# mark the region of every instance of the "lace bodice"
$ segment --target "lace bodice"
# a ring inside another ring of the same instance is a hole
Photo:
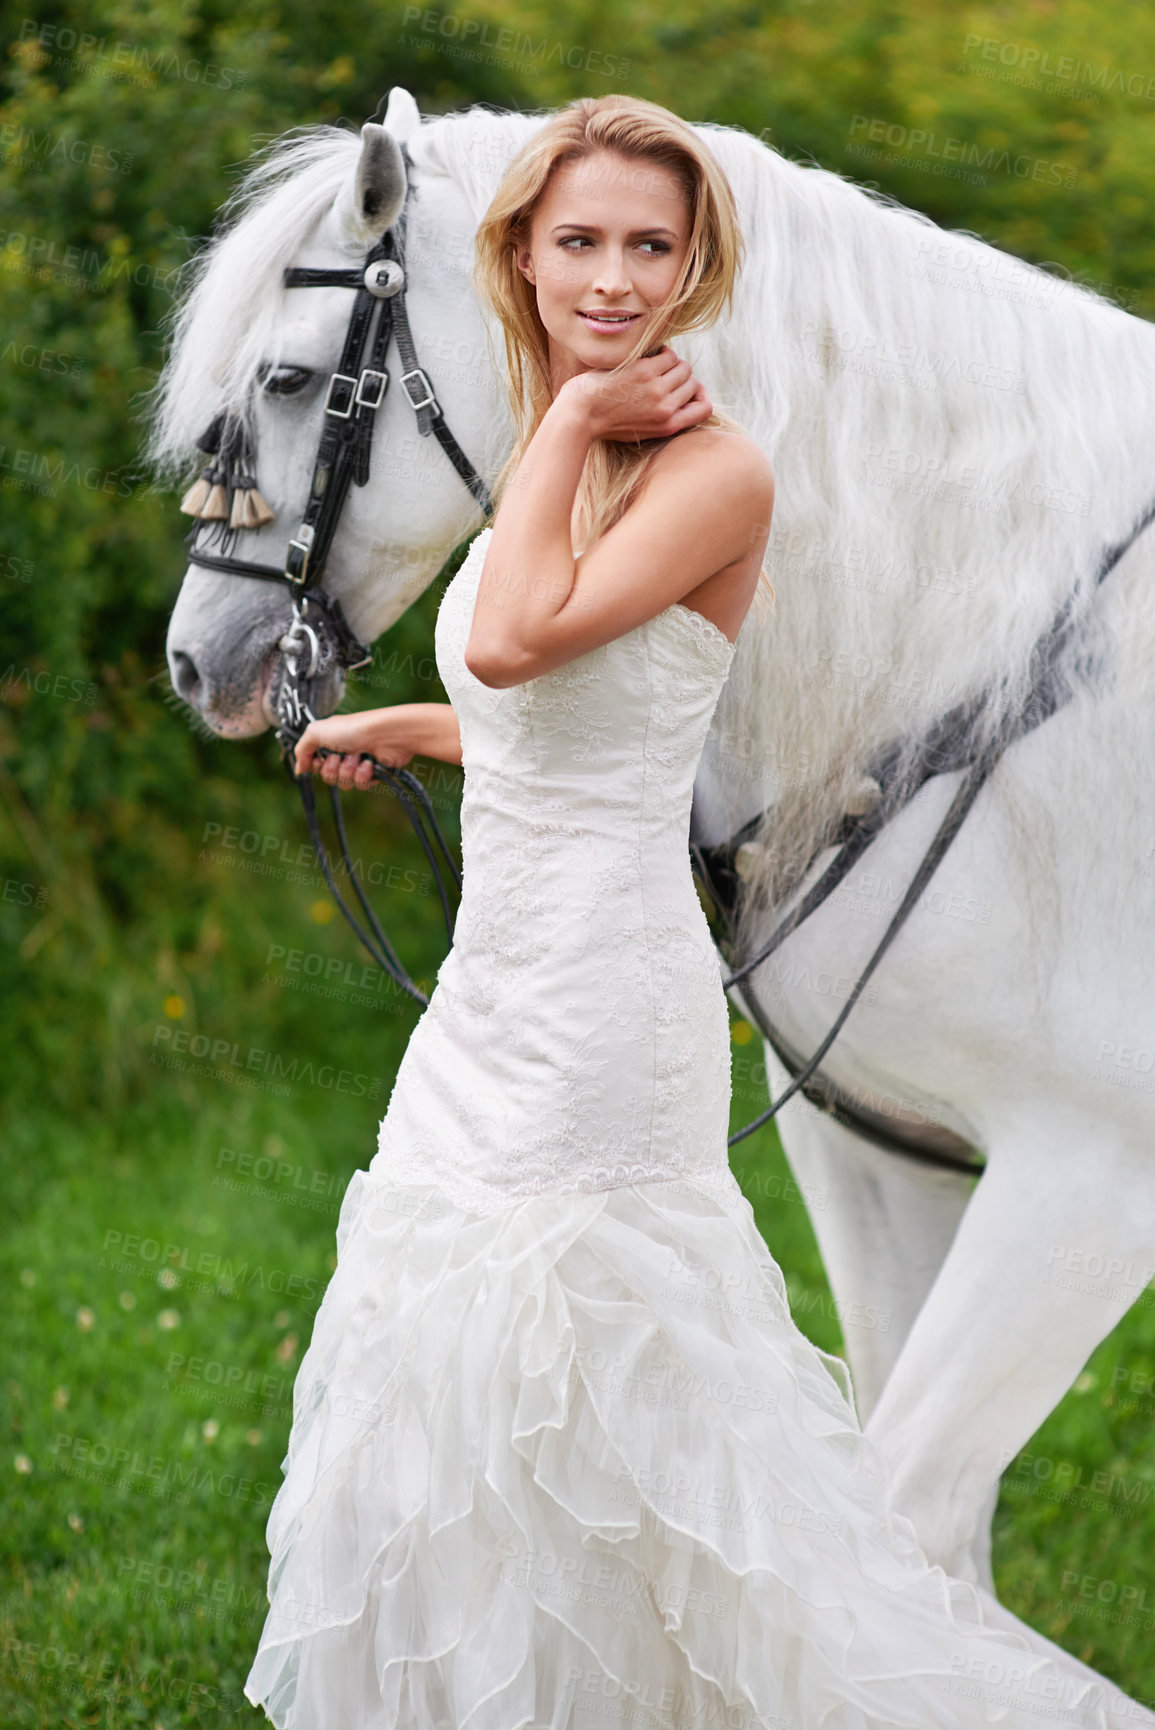
[[[432,1175],[464,1206],[489,1207],[548,1190],[597,1189],[659,1177],[726,1178],[730,1080],[728,1020],[718,958],[693,883],[687,846],[694,774],[735,647],[714,623],[679,602],[625,635],[542,676],[505,690],[486,687],[465,667],[464,654],[490,530],[480,533],[443,599],[436,626],[437,666],[460,723],[465,778],[462,805],[463,894],[451,950],[402,1062],[380,1135],[378,1159],[399,1182]]]

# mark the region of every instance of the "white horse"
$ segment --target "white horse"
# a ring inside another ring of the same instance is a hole
[[[1000,1477],[1145,1285],[1155,1263],[1155,1188],[1150,1090],[1155,1083],[1155,703],[1155,529],[1141,536],[1098,590],[1091,582],[1104,546],[1122,540],[1155,493],[1147,436],[1155,390],[1155,331],[1102,298],[818,169],[796,165],[739,129],[699,125],[734,188],[748,251],[730,319],[677,345],[711,392],[764,445],[777,473],[777,508],[768,558],[780,601],[766,621],[748,615],[694,790],[709,844],[766,810],[748,885],[768,933],[798,872],[860,792],[864,769],[881,746],[915,744],[933,718],[973,696],[991,733],[1024,699],[1033,646],[1067,596],[1080,617],[1065,706],[1007,751],[822,1068],[854,1096],[885,1101],[894,1120],[942,1124],[986,1156],[980,1183],[882,1152],[797,1097],[779,1123],[802,1193],[824,1192],[812,1221],[839,1306],[861,1414],[891,1462],[902,1506],[931,1558],[990,1592],[989,1525]],[[412,156],[406,289],[416,349],[458,442],[490,482],[513,441],[502,385],[501,339],[470,291],[471,237],[510,159],[547,117],[477,110],[423,122],[408,91],[393,89],[383,128],[290,135],[248,179],[179,309],[157,403],[153,449],[163,471],[187,470],[194,439],[221,408],[250,411],[259,480],[277,521],[240,539],[239,556],[277,564],[300,519],[329,381],[351,309],[347,288],[282,289],[288,265],[354,265],[400,208],[406,185],[397,140]],[[395,384],[377,417],[370,485],[350,492],[325,580],[363,641],[387,631],[480,518],[474,501]],[[957,772],[930,780],[874,843],[847,882],[753,978],[781,1034],[803,1055],[816,1047],[873,947],[959,783]],[[290,605],[284,589],[189,568],[171,620],[167,653],[175,691],[220,735],[249,736],[271,724],[270,685]],[[775,1095],[788,1078],[766,1050]],[[890,1327],[855,1325],[884,1307]]]

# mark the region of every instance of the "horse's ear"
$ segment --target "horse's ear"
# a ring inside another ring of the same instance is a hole
[[[421,129],[421,118],[417,103],[411,93],[402,86],[393,86],[390,91],[383,125],[398,142],[404,142]]]
[[[361,128],[362,147],[352,185],[347,190],[340,213],[345,225],[357,241],[364,242],[379,236],[394,223],[404,206],[407,183],[399,142],[384,126],[369,122]]]

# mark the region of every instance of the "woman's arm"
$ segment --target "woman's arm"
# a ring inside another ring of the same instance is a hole
[[[531,680],[629,632],[717,576],[728,590],[741,590],[741,618],[752,599],[769,534],[773,503],[773,477],[766,456],[752,439],[719,429],[691,439],[675,437],[713,412],[703,389],[667,347],[611,378],[600,370],[579,374],[562,384],[523,457],[498,509],[479,585],[465,658],[467,668],[485,685],[502,689]],[[621,518],[584,554],[578,571],[570,537],[575,494],[589,445],[594,438],[668,438],[639,494]]]
[[[502,683],[501,674],[519,658],[527,644],[536,644],[571,595],[576,571],[570,528],[577,489],[591,444],[596,438],[662,439],[687,430],[712,414],[712,405],[688,365],[666,345],[614,377],[597,369],[578,374],[561,385],[504,493],[494,524],[479,585],[465,659],[467,668],[486,684]]]
[[[310,723],[295,746],[295,771],[299,775],[316,771],[327,783],[344,789],[369,787],[373,781],[372,763],[362,759],[364,753],[389,767],[403,767],[417,754],[460,766],[462,761],[460,731],[455,711],[448,703],[411,703],[331,717]],[[315,754],[320,747],[335,754],[319,760]]]

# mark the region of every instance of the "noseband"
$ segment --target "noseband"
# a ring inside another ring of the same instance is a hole
[[[352,913],[339,892],[320,831],[313,786],[308,775],[295,776],[293,749],[314,714],[314,695],[329,675],[366,666],[372,655],[351,630],[340,605],[322,586],[326,563],[350,486],[368,483],[375,418],[390,383],[385,357],[394,334],[404,370],[399,377],[423,438],[433,433],[487,516],[494,510],[489,490],[449,430],[429,378],[419,365],[405,309],[404,210],[357,267],[346,269],[289,268],[283,275],[285,288],[346,287],[356,294],[338,367],[328,381],[321,434],[303,518],[280,567],[236,557],[231,549],[242,528],[259,532],[272,515],[256,490],[254,463],[238,416],[219,416],[198,444],[216,459],[186,497],[185,508],[197,517],[189,536],[188,562],[209,570],[288,585],[293,598],[292,622],[278,645],[284,659],[276,699],[276,735],[287,769],[297,784],[320,867],[339,908],[377,964],[423,1007],[429,1000],[407,974],[368,903],[350,861],[338,789],[329,788],[341,858],[369,929]],[[459,892],[462,881],[421,782],[408,771],[374,762],[374,778],[392,786],[408,815],[437,882],[450,946],[453,939],[453,919],[440,866],[413,800],[420,803]]]

